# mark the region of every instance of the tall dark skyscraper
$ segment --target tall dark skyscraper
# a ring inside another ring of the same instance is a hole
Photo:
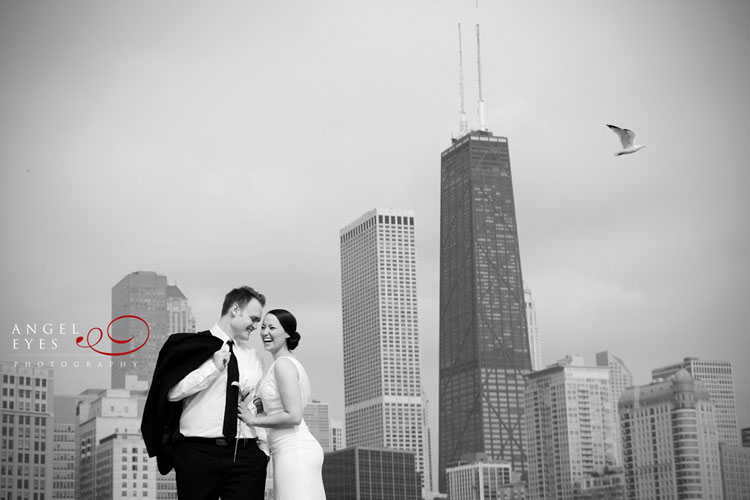
[[[440,345],[439,458],[441,492],[445,490],[445,468],[460,459],[470,460],[480,452],[495,459],[510,461],[515,471],[525,472],[524,435],[524,376],[531,367],[515,210],[507,139],[482,129],[460,136],[441,156]]]

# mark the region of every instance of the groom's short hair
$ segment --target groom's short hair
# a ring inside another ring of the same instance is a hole
[[[236,288],[227,293],[224,300],[221,313],[221,317],[228,313],[233,304],[237,304],[241,308],[245,306],[250,300],[255,299],[259,301],[262,306],[265,306],[266,300],[265,296],[251,287],[247,286],[241,286],[243,287]]]

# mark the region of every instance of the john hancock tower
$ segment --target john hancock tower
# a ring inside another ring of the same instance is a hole
[[[445,491],[445,469],[460,460],[473,462],[480,453],[495,459],[509,461],[516,472],[525,472],[525,455],[523,445],[524,377],[531,369],[516,218],[507,138],[495,136],[483,127],[457,138],[441,155],[440,346],[439,459],[441,491]]]

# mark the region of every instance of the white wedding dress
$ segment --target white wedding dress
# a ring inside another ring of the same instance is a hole
[[[268,439],[273,465],[273,478],[274,500],[326,500],[322,479],[323,449],[310,431],[303,419],[298,426],[276,429],[268,428]],[[275,360],[259,384],[258,394],[262,400],[264,411],[269,416],[284,410],[274,373]],[[309,378],[300,362],[291,356],[285,356],[279,359],[287,358],[293,362],[297,369],[303,409],[309,403],[311,394]]]

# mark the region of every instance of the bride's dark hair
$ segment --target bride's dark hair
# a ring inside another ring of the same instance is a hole
[[[286,340],[287,348],[291,351],[295,349],[299,343],[301,336],[296,330],[297,326],[297,321],[294,315],[285,309],[275,309],[267,312],[277,318],[283,329],[290,336]]]

